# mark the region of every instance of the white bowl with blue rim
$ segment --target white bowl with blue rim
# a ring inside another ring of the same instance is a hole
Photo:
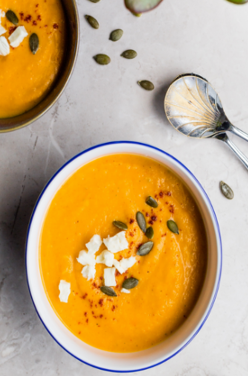
[[[107,371],[118,372],[133,372],[147,369],[163,363],[181,351],[198,333],[209,315],[215,301],[220,283],[222,259],[221,237],[218,222],[212,205],[206,193],[194,175],[180,162],[169,154],[153,146],[136,142],[121,141],[119,142],[112,142],[95,146],[84,151],[74,157],[58,170],[44,188],[37,202],[32,214],[28,230],[26,246],[26,269],[28,286],[33,303],[40,319],[51,336],[62,348],[78,360],[93,367]],[[49,302],[42,282],[39,264],[39,241],[43,222],[50,204],[55,194],[69,177],[80,168],[94,159],[116,153],[128,153],[142,155],[153,159],[168,167],[181,178],[190,191],[200,210],[206,230],[208,246],[207,268],[204,283],[198,300],[188,318],[178,330],[162,343],[142,351],[130,353],[116,353],[103,351],[86,344],[71,333],[59,319]]]

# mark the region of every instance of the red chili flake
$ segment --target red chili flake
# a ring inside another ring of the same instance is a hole
[[[24,21],[28,22],[31,21],[32,17],[33,16],[29,15],[25,17],[24,20]]]
[[[133,232],[129,232],[129,234],[132,238],[134,235],[134,233]]]
[[[104,277],[100,276],[100,280],[103,280],[103,278]]]
[[[113,311],[117,308],[116,307],[114,304],[112,307],[112,311]]]
[[[174,214],[174,207],[175,206],[171,205],[169,207],[169,212],[173,214]]]
[[[94,315],[94,311],[92,311],[92,315]]]
[[[89,319],[86,319],[86,323],[88,323]]]
[[[49,25],[44,25],[44,27],[47,27]]]
[[[9,28],[9,33],[10,35],[15,31],[17,27],[16,26],[12,26],[10,27]]]
[[[82,299],[85,299],[86,298],[88,294],[86,292],[82,297]]]
[[[160,208],[160,211],[162,211],[162,208]]]
[[[157,216],[155,215],[154,214],[151,218],[152,221],[156,221],[157,220]]]
[[[148,222],[150,225],[153,225],[154,222],[151,220]]]
[[[38,21],[41,21],[41,15],[38,15],[37,18]]]
[[[22,21],[24,17],[24,13],[22,12],[19,13],[21,19]]]
[[[171,192],[169,190],[167,193],[167,196],[171,196]]]
[[[103,299],[100,299],[98,303],[100,306],[103,306]]]
[[[35,27],[37,24],[37,23],[34,19],[33,24]]]
[[[54,29],[58,29],[58,27],[59,27],[57,23],[54,23],[53,26]]]
[[[147,211],[146,213],[146,217],[149,217],[149,213]]]
[[[40,4],[36,4],[36,7],[40,6],[38,5]]]
[[[168,205],[168,202],[166,200],[165,204]]]
[[[161,236],[163,237],[167,235],[167,233],[165,233]]]
[[[128,278],[126,274],[124,277],[124,281],[125,280]]]
[[[120,274],[118,270],[116,268],[115,276],[119,276]]]
[[[134,244],[133,240],[131,243],[130,241],[129,247],[132,247],[133,243]]]
[[[102,314],[98,317],[102,318],[104,316]]]
[[[87,316],[87,312],[84,312],[84,316],[86,317]]]
[[[159,195],[162,199],[163,195],[163,192],[161,192],[163,191],[159,192]]]
[[[130,223],[129,221],[130,224],[134,223],[134,219],[130,219]]]
[[[98,288],[98,286],[94,281],[92,284],[93,287]]]

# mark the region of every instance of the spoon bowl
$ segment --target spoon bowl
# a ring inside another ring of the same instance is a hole
[[[225,113],[220,99],[216,91],[206,79],[198,75],[192,73],[190,74],[184,74],[179,76],[172,82],[167,91],[164,102],[165,113],[169,122],[176,130],[189,137],[198,138],[216,138],[226,144],[236,155],[248,169],[248,159],[244,155],[229,139],[226,133],[228,131],[248,141],[248,135],[244,132],[233,125],[228,119]]]

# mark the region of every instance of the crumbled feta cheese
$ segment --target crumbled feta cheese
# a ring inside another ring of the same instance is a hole
[[[116,282],[115,277],[116,268],[114,267],[112,268],[105,268],[104,271],[104,285],[106,286],[113,287],[111,286],[116,286]]]
[[[60,292],[59,297],[60,301],[66,303],[68,302],[68,298],[70,294],[70,283],[67,282],[63,280],[60,280],[59,286],[59,290]]]
[[[114,254],[106,250],[104,251],[98,256],[97,255],[96,261],[97,263],[101,263],[104,264],[109,267],[112,267],[114,259]]]
[[[119,272],[121,274],[123,274],[125,272],[137,262],[135,261],[137,261],[135,257],[132,256],[128,258],[124,258],[120,261],[115,260],[114,259],[113,264]]]
[[[0,36],[5,33],[6,33],[7,30],[0,24]]]
[[[79,256],[77,259],[78,262],[83,265],[95,265],[96,263],[95,257],[94,254],[90,254],[89,252],[84,251],[80,251]]]
[[[85,267],[84,265],[84,269],[83,267],[81,274],[82,272],[83,277],[87,278],[87,280],[94,279],[95,277],[96,270],[94,265],[86,265]]]
[[[4,37],[0,37],[0,56],[5,56],[9,54],[10,52],[10,48],[6,38]]]
[[[98,235],[94,235],[91,239],[86,245],[87,249],[88,249],[89,253],[94,254],[98,251],[102,243],[101,237]]]
[[[4,18],[5,16],[5,12],[0,9],[0,25],[1,23],[1,18]]]
[[[8,38],[10,42],[10,45],[15,48],[19,46],[22,42],[23,40],[28,34],[24,26],[18,26],[15,31],[11,34],[9,38]]]
[[[103,240],[104,244],[106,245],[107,249],[113,253],[116,253],[124,250],[128,248],[128,242],[126,239],[125,235],[125,231],[122,231],[112,237],[108,236],[108,238],[104,239]]]
[[[130,290],[123,288],[122,287],[121,292],[126,293],[130,293]]]

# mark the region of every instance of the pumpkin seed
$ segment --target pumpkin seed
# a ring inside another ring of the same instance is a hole
[[[179,230],[177,225],[175,221],[171,220],[168,220],[167,222],[167,226],[170,231],[176,234],[179,234]]]
[[[129,278],[125,280],[124,281],[122,285],[122,288],[129,289],[131,289],[137,286],[139,282],[139,280],[135,278],[131,277],[132,278]]]
[[[139,210],[136,214],[136,219],[139,226],[141,230],[145,233],[146,231],[146,221],[144,216],[143,213],[142,214]]]
[[[88,22],[92,28],[97,29],[99,28],[99,24],[97,20],[93,17],[89,15],[85,15],[85,17]]]
[[[8,10],[6,13],[6,17],[9,21],[15,25],[17,25],[19,21],[18,17],[16,15],[12,10]]]
[[[137,82],[139,86],[140,86],[144,89],[148,91],[150,91],[154,89],[154,84],[151,82],[147,80],[141,80],[143,81],[139,81]]]
[[[106,65],[110,63],[111,59],[109,58],[110,57],[104,54],[96,54],[98,55],[94,56],[95,61],[99,64],[102,65]]]
[[[128,226],[124,223],[120,221],[113,221],[113,225],[118,228],[122,230],[127,230],[128,228]]]
[[[35,55],[39,48],[39,39],[36,33],[35,33],[31,34],[31,35],[29,39],[29,44],[31,52]]]
[[[109,39],[115,42],[116,41],[117,41],[121,38],[123,34],[123,30],[121,29],[117,29],[113,31],[112,31],[110,35],[110,38]]]
[[[233,191],[225,182],[221,181],[220,184],[220,188],[222,193],[226,198],[230,200],[234,198],[234,193]]]
[[[141,256],[145,256],[145,255],[149,254],[152,249],[154,245],[155,244],[151,241],[145,243],[140,246],[137,252],[137,254]]]
[[[146,230],[145,234],[147,238],[148,237],[150,239],[152,239],[154,235],[154,231],[152,227],[148,227]]]
[[[132,59],[136,57],[137,56],[137,52],[133,50],[129,49],[131,50],[127,50],[122,53],[121,56],[127,59]]]
[[[148,196],[145,202],[150,206],[154,208],[157,208],[158,206],[158,204],[156,200],[150,196]]]
[[[101,286],[100,289],[103,293],[109,296],[116,297],[117,295],[115,291],[110,287],[106,286]]]
[[[88,0],[93,3],[97,3],[101,0]]]

